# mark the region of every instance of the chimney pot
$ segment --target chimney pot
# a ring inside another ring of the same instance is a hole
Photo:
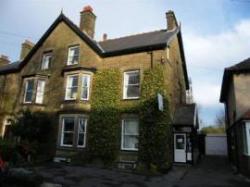
[[[108,36],[105,32],[103,35],[103,41],[106,41],[108,38]]]
[[[95,28],[95,23],[96,17],[94,13],[93,14],[93,9],[92,7],[88,5],[87,7],[86,5],[80,13],[80,30],[86,33],[89,37],[93,39],[94,38]]]
[[[84,7],[82,12],[93,12],[93,8],[89,5],[88,5]]]

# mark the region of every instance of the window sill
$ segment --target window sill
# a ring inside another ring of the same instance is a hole
[[[140,97],[135,97],[137,98],[124,98],[121,100],[127,100],[125,101],[134,100],[140,100]]]
[[[131,149],[121,148],[121,151],[128,152],[138,152],[138,149]]]
[[[83,150],[87,147],[82,147],[68,146],[59,145],[58,144],[57,149],[62,150],[76,151],[81,150]]]
[[[43,107],[47,105],[44,104],[32,103],[22,103],[22,105],[26,105],[29,106],[27,105],[32,106],[30,105],[35,106],[39,106]]]

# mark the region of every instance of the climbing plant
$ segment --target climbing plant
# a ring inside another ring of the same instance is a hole
[[[140,115],[141,121],[140,126],[139,147],[139,151],[138,156],[140,164],[145,165],[147,169],[156,168],[156,170],[161,170],[169,168],[171,163],[171,125],[170,113],[166,87],[164,83],[164,73],[162,68],[160,65],[145,71],[144,72],[143,80],[141,90],[141,98]],[[164,110],[160,111],[158,108],[157,94],[159,93],[164,97],[163,102]]]
[[[106,69],[108,70],[103,70],[96,73],[93,82],[93,89],[92,98],[91,102],[92,108],[89,121],[88,134],[88,146],[87,151],[89,159],[101,159],[104,163],[108,164],[115,160],[117,156],[118,151],[119,115],[119,109],[120,95],[121,89],[120,91],[121,76],[119,70],[112,69],[114,70]]]

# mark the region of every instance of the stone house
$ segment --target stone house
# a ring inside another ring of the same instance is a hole
[[[250,176],[250,122],[249,124],[250,116],[249,86],[250,80],[250,76],[249,72],[250,68],[250,59],[247,59],[237,64],[227,68],[225,68],[223,78],[221,91],[220,102],[224,103],[225,107],[226,121],[226,129],[228,141],[228,153],[230,161],[234,165],[237,170],[245,175]]]
[[[169,110],[168,114],[173,121],[179,121],[173,119],[178,108],[190,106],[186,103],[186,91],[189,87],[181,30],[173,11],[167,11],[166,16],[166,29],[108,40],[106,33],[101,42],[94,39],[96,17],[91,7],[87,5],[80,14],[80,23],[79,28],[62,13],[58,17],[36,44],[26,40],[22,45],[20,60],[10,63],[5,56],[1,56],[0,63],[0,130],[2,137],[6,136],[8,129],[8,119],[20,110],[41,111],[53,114],[52,122],[56,128],[55,141],[53,152],[56,160],[68,158],[73,159],[74,155],[80,151],[84,154],[85,148],[91,148],[90,144],[91,140],[89,131],[92,126],[90,117],[98,104],[107,102],[103,98],[110,99],[112,93],[116,93],[114,97],[119,98],[106,103],[103,109],[109,105],[114,108],[119,106],[124,112],[119,112],[118,137],[118,162],[135,162],[138,156],[137,152],[140,146],[140,134],[141,122],[137,110],[131,110],[132,106],[138,106],[142,99],[142,85],[146,77],[145,72],[158,68],[163,74],[163,86],[167,93],[158,94],[159,109],[164,111],[163,102],[163,97],[169,98]],[[109,94],[99,96],[97,87],[100,74],[104,77],[109,75],[109,71],[119,72],[116,78],[106,78],[109,82],[106,86],[112,90]],[[187,162],[186,138],[179,129],[180,140],[176,139],[181,150],[184,157],[180,162]],[[191,105],[189,116],[192,120],[187,126],[192,126],[191,133],[197,129],[196,121],[197,115],[195,105]],[[174,157],[172,141],[172,133],[169,138],[169,162],[172,163]],[[185,113],[180,115],[184,118],[181,125],[185,124]],[[189,162],[193,157],[189,155]],[[191,146],[188,150],[192,153]],[[102,134],[101,132],[96,138]]]

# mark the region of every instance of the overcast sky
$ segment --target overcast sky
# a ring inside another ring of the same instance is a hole
[[[194,97],[200,108],[200,117],[203,121],[203,125],[213,125],[216,114],[224,108],[219,102],[219,96],[223,71],[224,67],[230,66],[250,56],[250,0],[209,0],[205,1],[199,0],[0,0],[0,54],[8,55],[12,61],[18,60],[20,52],[21,43],[26,39],[36,42],[54,21],[60,13],[62,9],[65,15],[78,25],[79,21],[79,13],[84,6],[88,5],[92,6],[97,17],[96,26],[96,39],[100,40],[103,33],[107,33],[109,38],[114,38],[122,36],[166,28],[165,12],[170,9],[174,11],[179,22],[181,22],[188,73],[192,80],[193,86]]]

